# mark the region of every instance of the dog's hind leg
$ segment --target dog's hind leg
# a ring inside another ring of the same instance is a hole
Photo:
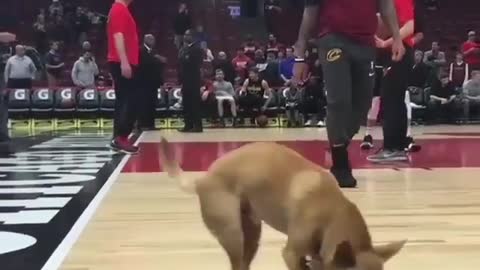
[[[206,226],[215,237],[228,255],[231,265],[231,270],[247,270],[244,263],[244,237],[242,228],[240,202],[238,197],[225,191],[216,189],[214,190],[208,190],[208,192],[199,192],[202,218]]]
[[[248,270],[258,250],[261,233],[261,228],[262,224],[260,219],[258,219],[248,203],[243,203],[241,210],[242,226],[244,237],[244,260],[245,270]]]

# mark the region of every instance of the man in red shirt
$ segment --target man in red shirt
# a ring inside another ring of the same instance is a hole
[[[393,0],[365,0],[361,1],[347,0],[306,0],[306,5],[299,33],[299,37],[295,47],[296,64],[294,70],[295,81],[299,81],[306,69],[304,61],[307,42],[315,24],[319,24],[319,59],[321,59],[327,93],[327,130],[332,156],[332,166],[331,171],[341,187],[356,187],[358,181],[353,177],[347,149],[353,136],[359,131],[360,125],[366,121],[368,111],[371,104],[374,81],[375,42],[374,37],[377,27],[377,10],[380,12],[394,38],[391,43],[393,60],[398,61],[403,58],[404,49],[400,35],[396,12]]]
[[[469,65],[472,70],[480,70],[480,41],[479,43],[476,37],[476,33],[474,31],[470,31],[468,34],[468,38],[466,42],[463,43],[462,48],[462,53],[464,54],[465,62]]]
[[[383,129],[384,145],[382,151],[374,155],[368,157],[367,159],[372,162],[408,161],[408,157],[405,149],[407,145],[407,133],[408,125],[407,108],[405,103],[406,93],[408,86],[410,73],[413,66],[413,53],[415,25],[414,14],[414,5],[413,0],[395,0],[395,5],[398,17],[398,22],[401,27],[400,32],[401,37],[406,48],[406,52],[404,58],[398,62],[392,62],[388,52],[392,43],[392,39],[388,35],[384,37],[376,37],[376,45],[379,50],[387,52],[386,56],[383,61],[385,70],[385,75],[382,82],[381,96],[383,111]]]
[[[238,48],[236,57],[232,59],[232,63],[236,72],[238,76],[242,78],[242,80],[246,78],[247,76],[248,70],[253,63],[253,60],[245,54],[245,52],[243,48]]]
[[[114,81],[115,93],[116,97],[114,119],[114,130],[113,139],[110,146],[114,150],[128,154],[134,154],[138,152],[138,148],[131,143],[128,138],[133,129],[136,118],[136,110],[135,106],[136,94],[135,88],[137,87],[135,79],[135,75],[139,61],[139,43],[136,23],[127,6],[134,0],[116,0],[113,4],[109,14],[107,29],[108,41],[108,60],[111,74]]]

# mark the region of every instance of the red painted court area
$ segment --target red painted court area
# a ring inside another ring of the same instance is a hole
[[[366,161],[366,157],[375,151],[365,152],[360,150],[358,141],[353,142],[350,148],[352,166],[357,169],[394,168],[406,168],[404,167],[429,169],[440,168],[480,167],[480,138],[446,138],[442,139],[416,140],[423,147],[420,152],[410,154],[410,163],[399,163],[384,165],[375,165]],[[249,142],[179,142],[172,144],[178,157],[185,171],[205,171],[213,162],[224,154],[237,148]],[[131,157],[129,161],[122,171],[126,173],[143,172],[158,172],[162,171],[158,156],[159,143],[140,143],[141,152],[136,156]],[[278,142],[291,148],[297,151],[305,157],[320,165],[328,167],[330,163],[328,149],[328,143],[325,141],[289,141],[287,142]],[[381,145],[380,142],[375,142],[377,146]]]

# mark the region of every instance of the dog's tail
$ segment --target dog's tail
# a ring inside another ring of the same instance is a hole
[[[162,137],[160,145],[159,157],[162,168],[167,172],[168,176],[178,181],[180,188],[184,191],[188,193],[196,193],[196,179],[186,178],[178,162],[175,157],[173,150],[167,140],[163,137]]]

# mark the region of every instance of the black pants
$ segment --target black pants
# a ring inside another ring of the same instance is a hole
[[[7,84],[7,88],[14,89],[31,89],[32,87],[32,79],[13,79],[9,78]]]
[[[156,105],[158,101],[158,89],[154,86],[145,85],[141,87],[140,96],[139,95],[140,101],[138,109],[138,128],[155,128],[155,119]]]
[[[130,79],[123,77],[121,73],[120,63],[116,63],[110,62],[109,64],[110,72],[113,78],[116,98],[115,102],[114,123],[114,127],[113,134],[114,138],[121,136],[122,137],[128,137],[133,130],[135,122],[137,118],[137,110],[136,102],[138,102],[138,92],[135,78],[136,68],[132,66],[133,77]]]
[[[398,62],[391,61],[387,67],[389,69],[383,79],[382,84],[381,96],[383,111],[383,125],[384,147],[387,150],[398,151],[405,150],[407,130],[407,111],[405,103],[405,96],[408,85],[408,78],[413,65],[413,50],[406,44],[406,53],[402,60]]]
[[[185,129],[197,128],[202,128],[202,110],[201,105],[200,82],[196,83],[197,82],[189,82],[188,84],[184,84],[182,88],[182,97],[184,117]]]
[[[375,50],[373,47],[361,44],[339,34],[329,34],[319,39],[318,43],[319,47],[319,55],[322,65],[327,93],[327,130],[329,141],[331,145],[343,145],[348,144],[356,133],[358,133],[361,123],[365,122],[371,103],[374,84],[374,68]]]
[[[265,101],[263,97],[258,96],[250,94],[246,94],[239,97],[238,104],[239,102],[239,107],[243,109],[246,115],[251,117],[258,116],[254,114],[259,114],[260,112],[261,107],[265,104]]]

